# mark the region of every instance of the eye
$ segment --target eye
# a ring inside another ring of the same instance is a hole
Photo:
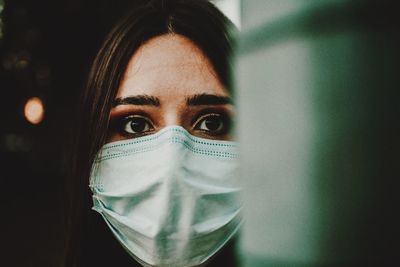
[[[115,115],[111,117],[107,134],[107,142],[110,142],[120,140],[135,138],[150,134],[150,133],[154,132],[155,127],[152,121],[147,114],[140,115],[142,114],[137,114],[121,115]]]
[[[207,114],[200,117],[196,122],[194,126],[194,130],[202,131],[203,132],[210,135],[224,135],[228,133],[229,132],[230,124],[229,119],[226,115],[213,113],[211,114]]]
[[[130,116],[123,119],[123,124],[122,124],[124,132],[130,134],[141,135],[140,134],[148,132],[154,129],[154,128],[150,121],[144,117],[135,115],[136,116]]]

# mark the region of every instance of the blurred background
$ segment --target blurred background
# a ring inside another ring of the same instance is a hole
[[[77,0],[0,0],[0,79],[1,101],[0,110],[2,121],[0,128],[0,177],[2,186],[1,203],[3,212],[1,216],[1,266],[55,266],[63,241],[63,215],[65,211],[64,178],[66,172],[65,153],[71,117],[77,103],[77,99],[95,54],[111,24],[128,5],[135,4],[135,1]]]
[[[395,1],[308,0],[214,0],[216,4],[232,19],[241,31],[238,37],[235,72],[239,113],[239,134],[242,144],[242,171],[246,220],[241,236],[239,250],[244,266],[363,266],[371,264],[382,266],[398,266],[399,232],[398,212],[399,144],[399,43],[398,16]],[[95,53],[110,26],[123,10],[142,0],[0,0],[0,82],[1,98],[0,155],[1,211],[1,266],[56,266],[63,240],[64,182],[67,167],[64,157],[71,116]]]

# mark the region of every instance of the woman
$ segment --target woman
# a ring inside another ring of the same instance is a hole
[[[106,233],[111,233],[129,255],[143,266],[235,266],[231,243],[240,225],[240,205],[237,199],[238,189],[235,174],[237,170],[237,145],[232,139],[232,119],[234,112],[229,73],[229,59],[231,52],[231,40],[227,29],[232,26],[226,17],[206,0],[151,0],[137,7],[118,23],[108,35],[93,64],[82,99],[81,120],[77,136],[72,189],[74,194],[71,204],[71,234],[68,241],[66,266],[124,266],[126,257]],[[105,223],[87,212],[90,205],[100,213]],[[126,266],[133,266],[134,262],[126,259]],[[90,184],[91,191],[86,190]]]

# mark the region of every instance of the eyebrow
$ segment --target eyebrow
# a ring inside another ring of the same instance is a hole
[[[226,96],[217,95],[209,94],[197,94],[187,98],[186,101],[187,105],[191,106],[208,105],[219,105],[232,104],[233,102],[231,98]]]
[[[157,98],[152,96],[144,95],[139,95],[135,96],[130,96],[122,98],[117,98],[113,101],[113,105],[111,106],[115,107],[121,105],[145,105],[156,106],[160,106],[160,100]]]

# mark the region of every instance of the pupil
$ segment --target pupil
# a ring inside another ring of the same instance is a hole
[[[206,127],[211,131],[215,131],[219,129],[220,125],[221,122],[219,118],[210,118],[205,121],[205,123]]]
[[[143,119],[135,119],[133,120],[132,120],[130,125],[131,129],[135,132],[141,132],[145,130],[145,120]]]

